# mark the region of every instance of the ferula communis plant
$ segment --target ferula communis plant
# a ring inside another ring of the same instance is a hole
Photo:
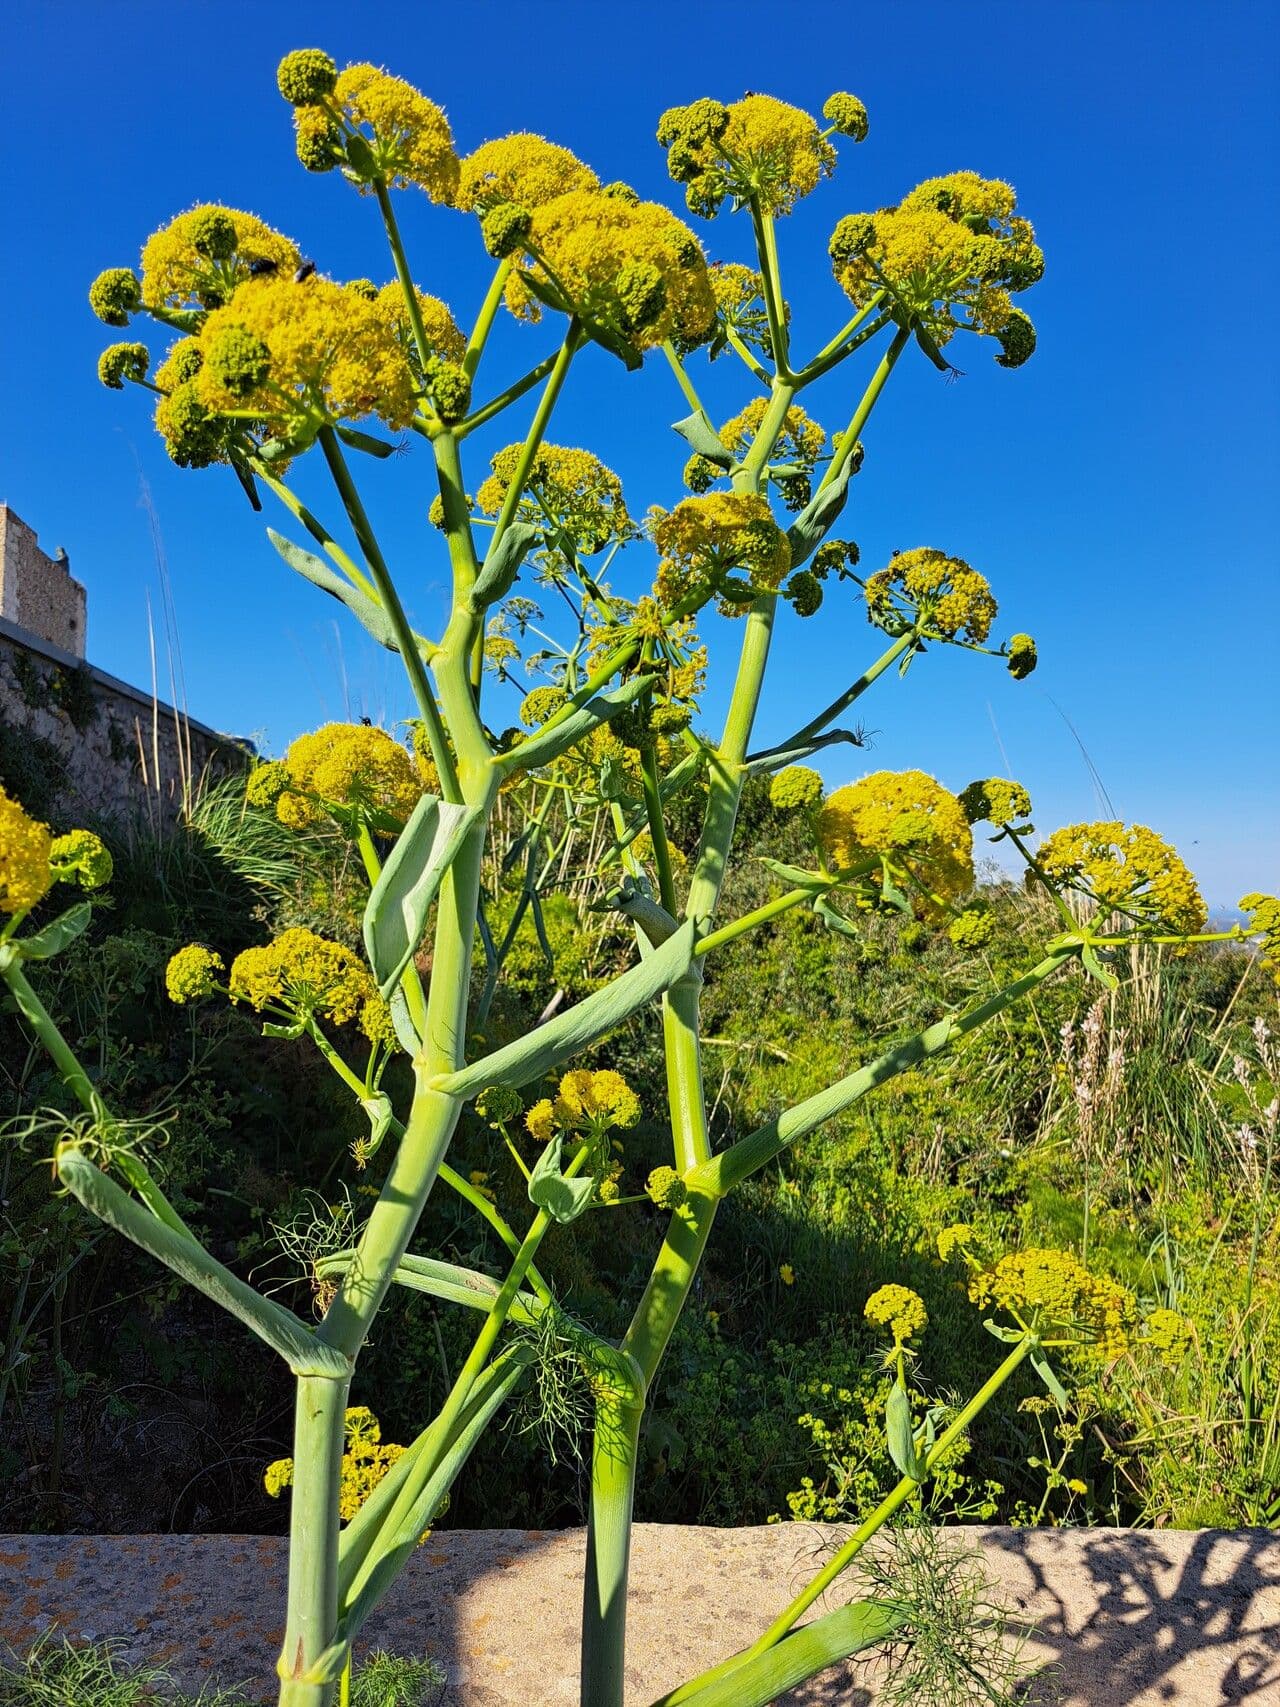
[[[1210,940],[1195,883],[1172,849],[1146,828],[1105,822],[1061,829],[1032,852],[1027,792],[1009,779],[983,779],[956,796],[923,771],[875,772],[829,796],[805,759],[848,736],[835,723],[881,677],[940,643],[1003,659],[1017,679],[1036,664],[1030,637],[991,642],[997,602],[982,574],[940,548],[916,547],[859,578],[857,546],[835,535],[879,397],[913,343],[942,371],[962,333],[991,340],[1001,367],[1019,367],[1035,349],[1032,322],[1012,299],[1039,279],[1043,257],[1008,185],[961,172],[920,184],[893,208],[838,218],[829,257],[852,313],[813,354],[801,359],[780,271],[778,224],[867,132],[866,110],[848,93],[828,100],[822,122],[767,95],[695,102],[662,115],[657,136],[694,217],[737,216],[750,228],[756,265],[710,264],[688,223],[535,135],[508,135],[460,160],[443,111],[402,79],[310,49],[288,55],[278,70],[305,168],[344,174],[385,228],[392,282],[334,281],[257,216],[213,205],[184,212],[146,242],[139,272],[116,266],[95,280],[89,300],[109,326],[147,322],[178,335],[156,365],[146,342],[114,344],[99,364],[104,384],[148,390],[168,453],[182,466],[226,465],[254,504],[277,503],[292,537],[270,534],[279,555],[401,658],[417,708],[414,756],[383,732],[332,724],[250,777],[250,798],[299,828],[325,817],[351,838],[369,880],[363,955],[298,928],[226,965],[215,947],[189,946],[170,965],[169,994],[182,1003],[222,994],[261,1013],[270,1032],[318,1049],[370,1119],[361,1161],[388,1145],[385,1182],[349,1247],[315,1255],[319,1322],[307,1322],[216,1262],[177,1213],[45,1009],[28,974],[85,928],[89,902],[21,934],[54,879],[94,886],[107,876],[100,849],[80,833],[60,841],[0,796],[0,968],[14,1000],[87,1112],[55,1154],[56,1177],[86,1208],[215,1300],[285,1360],[297,1381],[288,1601],[279,1671],[282,1707],[329,1707],[349,1674],[352,1641],[441,1507],[461,1464],[551,1340],[575,1355],[592,1415],[591,1503],[583,1604],[581,1698],[586,1707],[621,1707],[631,1502],[645,1402],[725,1196],[828,1118],[961,1039],[1068,966],[1109,981],[1116,948],[1139,937],[1173,943]],[[710,1142],[698,1026],[703,966],[718,948],[796,906],[851,935],[866,910],[896,909],[978,951],[991,928],[973,888],[972,824],[989,822],[1053,899],[1060,928],[1034,965],[715,1152]],[[1058,1394],[1047,1352],[1066,1342],[1109,1354],[1143,1333],[1133,1299],[1060,1252],[1026,1252],[986,1267],[962,1227],[945,1240],[1008,1352],[993,1378],[962,1408],[923,1414],[908,1387],[921,1301],[892,1284],[867,1305],[895,1372],[886,1426],[902,1483],[750,1649],[668,1694],[666,1702],[751,1707],[861,1647],[909,1632],[909,1610],[873,1598],[797,1624],[872,1533],[909,1499],[994,1391],[1027,1358]],[[513,935],[487,928],[485,845],[499,793],[526,824],[523,908],[537,915],[553,825],[589,808],[605,826],[594,892],[635,927],[635,963],[610,983],[499,1048],[482,1031]],[[476,1315],[479,1330],[446,1400],[344,1524],[341,1493],[349,1382],[391,1287],[410,1286]],[[619,481],[592,451],[555,443],[551,422],[580,350],[593,341],[618,358],[617,383],[649,357],[668,364],[682,403],[686,495],[634,522]],[[590,1211],[632,1215],[639,1200],[669,1218],[629,1328],[616,1344],[567,1316],[535,1261],[547,1230]],[[828,617],[843,597],[861,603],[880,654],[787,738],[761,749],[753,726],[776,627]],[[433,638],[411,624],[409,572],[384,555],[350,460],[391,454],[389,433],[415,435],[435,468],[423,554],[451,571],[450,613]],[[638,1197],[619,1191],[616,1140],[641,1111],[624,1077],[574,1060],[642,1010],[661,1010],[672,1156]],[[813,834],[810,866],[776,868],[778,895],[747,917],[717,917],[741,793],[751,772],[770,774],[778,808],[803,814]],[[396,221],[397,196],[418,193],[468,219],[495,266],[469,335],[439,297],[419,288]],[[446,1161],[459,1113],[470,1102],[490,1125],[534,1142],[523,1231]],[[410,1249],[429,1193],[457,1190],[511,1253],[505,1277],[480,1276]],[[720,733],[694,727],[707,656],[695,624],[717,609],[739,657]],[[503,303],[517,318],[563,334],[523,375],[489,383],[485,349]],[[693,359],[740,361],[750,400],[719,428],[698,398]],[[352,550],[290,488],[289,466],[308,451],[325,465]],[[540,673],[513,731],[489,721],[485,677],[513,680],[522,661]],[[695,789],[705,796],[701,840],[684,870],[667,835],[671,802]],[[826,378],[848,393],[833,439],[798,400]],[[463,467],[470,436],[500,419],[520,422],[486,466]],[[530,646],[535,607],[516,587],[546,589],[564,624]],[[395,1107],[382,1072],[396,1050],[409,1058],[413,1093]],[[1277,904],[1252,896],[1271,953]]]

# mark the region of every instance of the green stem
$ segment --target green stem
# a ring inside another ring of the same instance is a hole
[[[776,232],[770,210],[761,207],[754,195],[749,203],[761,269],[763,291],[775,369],[780,380],[787,381],[792,378],[788,363],[788,339],[776,241]]]
[[[840,448],[830,463],[818,488],[819,492],[837,479],[852,456],[862,431],[899,357],[909,341],[910,333],[908,328],[899,328],[879,364],[860,401],[842,438]]]
[[[489,551],[493,552],[514,519],[553,411],[562,389],[572,360],[584,340],[577,321],[574,317],[569,323],[563,344],[555,359],[498,515]]]
[[[288,1610],[285,1635],[278,1668],[281,1679],[280,1707],[329,1707],[347,1655],[333,1650],[338,1613],[338,1495],[345,1438],[346,1381],[304,1376],[297,1382],[289,1559]]]
[[[412,334],[420,363],[424,372],[435,353],[427,337],[415,286],[404,249],[390,194],[384,180],[374,179],[373,185],[386,230],[396,272],[401,287]]]
[[[557,357],[553,355],[546,358],[483,405],[468,414],[464,420],[453,425],[451,429],[453,436],[460,441],[485,424],[530,390],[554,368]]]
[[[462,364],[463,369],[469,379],[474,378],[503,296],[512,265],[511,259],[507,258],[499,262],[467,344]]]
[[[694,413],[700,415],[710,431],[715,432],[709,416],[688,374],[683,362],[670,341],[666,339],[662,346],[663,352],[682,392]]]
[[[896,639],[891,646],[842,694],[801,728],[783,745],[787,748],[797,746],[820,732],[871,687],[875,681],[911,647],[917,643],[917,634],[912,630]]]
[[[722,1664],[705,1671],[662,1698],[661,1707],[677,1707],[695,1697],[706,1686],[736,1672],[742,1665],[783,1641],[806,1612],[846,1568],[884,1524],[908,1501],[922,1483],[905,1475],[754,1644]],[[1033,1335],[1027,1335],[1018,1343],[984,1385],[956,1415],[926,1455],[926,1466],[931,1470],[1012,1375],[1038,1343]]]
[[[702,956],[733,941],[761,925],[804,902],[813,900],[819,889],[807,886],[794,888],[700,939],[695,950],[696,955]]]
[[[383,607],[391,623],[419,710],[423,719],[445,798],[455,802],[460,798],[455,767],[434,694],[414,635],[334,430],[328,426],[321,429],[318,437],[322,451],[367,563]]]
[[[591,1512],[584,1579],[580,1699],[582,1707],[622,1707],[624,1696],[626,1615],[631,1526],[640,1427],[644,1409],[643,1395],[610,1393],[597,1395],[592,1453]]]
[[[640,757],[643,798],[659,881],[659,897],[664,908],[674,916],[678,905],[670,851],[662,806],[660,779],[658,771],[656,747],[650,743],[642,749]]]

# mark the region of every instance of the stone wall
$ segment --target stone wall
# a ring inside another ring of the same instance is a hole
[[[171,823],[182,805],[185,790],[209,771],[223,774],[246,763],[248,747],[182,715],[163,702],[85,663],[82,656],[0,617],[0,783],[30,811],[60,830],[104,818],[122,822],[139,818],[158,828]]]
[[[80,659],[85,656],[87,611],[85,587],[71,576],[68,557],[61,548],[53,559],[41,549],[36,533],[6,504],[0,503],[0,618]]]

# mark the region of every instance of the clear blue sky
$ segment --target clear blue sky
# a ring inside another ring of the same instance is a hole
[[[335,178],[311,178],[293,161],[290,114],[273,87],[279,54],[301,44],[387,64],[447,106],[461,150],[513,129],[541,129],[598,168],[679,206],[652,131],[666,105],[760,88],[813,110],[837,87],[857,92],[871,110],[871,136],[782,228],[784,274],[801,346],[821,344],[843,316],[824,248],[838,216],[890,202],[923,177],[966,167],[1014,182],[1049,257],[1045,281],[1024,299],[1039,328],[1040,351],[1020,372],[997,369],[985,339],[955,351],[966,377],[949,385],[918,356],[896,377],[874,422],[846,525],[873,568],[894,549],[937,544],[986,572],[1001,600],[1001,632],[1028,629],[1040,640],[1041,669],[1021,686],[985,660],[936,652],[863,702],[875,752],[831,759],[833,784],[873,766],[921,766],[955,787],[1005,767],[1031,787],[1039,826],[1105,813],[1071,724],[1120,815],[1158,827],[1183,848],[1215,906],[1280,883],[1277,439],[1277,9],[1274,4],[1064,0],[955,4],[611,4],[558,0],[278,5],[16,0],[0,29],[8,75],[3,173],[8,262],[0,272],[5,426],[0,494],[53,546],[64,543],[90,592],[89,653],[95,664],[143,684],[149,680],[146,601],[160,599],[143,479],[151,489],[172,580],[190,713],[275,749],[327,716],[406,713],[396,666],[280,564],[228,473],[173,469],[138,394],[104,392],[93,369],[108,332],[88,312],[85,287],[102,266],[133,263],[147,233],[196,200],[250,208],[289,233],[334,276],[389,276],[374,208]],[[623,475],[633,513],[679,496],[684,447],[666,428],[684,410],[660,361],[633,377],[595,350],[576,365],[555,440],[588,443]],[[832,602],[814,622],[785,622],[760,733],[777,739],[841,689],[871,655],[874,638],[855,608]],[[438,537],[422,524],[432,473],[421,453],[367,470],[368,495],[423,627],[439,623],[442,569]],[[417,275],[468,321],[488,273],[473,221],[407,193],[400,206]],[[521,371],[550,344],[553,330],[504,327],[489,373]],[[725,217],[697,228],[716,258],[746,257],[742,226]],[[751,394],[724,358],[706,392],[727,417]],[[813,399],[828,428],[842,426],[854,373]],[[724,646],[707,711],[723,703]]]

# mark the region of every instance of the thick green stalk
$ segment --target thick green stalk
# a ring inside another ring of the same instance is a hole
[[[622,1707],[624,1696],[626,1610],[632,1510],[640,1428],[644,1407],[643,1392],[610,1391],[597,1394],[592,1453],[591,1510],[584,1583],[580,1701],[583,1707]]]
[[[288,1618],[278,1669],[281,1680],[280,1707],[329,1707],[345,1656],[333,1650],[338,1615],[337,1526],[335,1519],[345,1438],[344,1421],[348,1381],[304,1376],[297,1382],[289,1559]]]
[[[818,488],[819,492],[838,478],[854,453],[861,433],[898,359],[910,338],[910,329],[900,327],[895,334],[865,391],[841,440],[840,448],[829,465]]]
[[[891,646],[842,694],[794,734],[786,744],[787,747],[797,746],[817,734],[858,699],[889,668],[917,641],[915,630],[895,638]]]

